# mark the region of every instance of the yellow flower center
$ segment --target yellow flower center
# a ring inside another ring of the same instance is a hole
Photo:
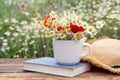
[[[85,27],[88,25],[86,23],[82,25]]]
[[[98,24],[99,27],[103,26],[101,25],[103,24]]]
[[[37,20],[37,23],[40,24],[40,20]]]
[[[88,30],[90,31],[88,32],[92,32],[93,28],[89,28]]]
[[[80,21],[78,21],[79,26],[81,24],[83,23]]]
[[[73,23],[76,23],[76,20],[73,20]]]

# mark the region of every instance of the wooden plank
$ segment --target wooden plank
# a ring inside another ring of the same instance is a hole
[[[39,73],[33,72],[23,71],[23,64],[22,62],[28,59],[0,59],[0,80],[120,80],[120,75],[113,74],[108,72],[109,71],[103,71],[105,70],[95,68],[93,69],[89,72],[87,72],[83,74],[76,76],[78,77],[70,78],[60,77],[58,76],[50,75]]]
[[[120,80],[120,76],[118,75],[114,75],[114,78],[113,75],[108,75],[110,76],[106,75],[101,75],[101,73],[97,73],[96,75],[96,73],[92,73],[92,75],[90,72],[83,74],[80,75],[76,77],[72,78],[68,78],[56,76],[44,74],[37,73],[33,73],[29,72],[30,73],[0,73],[0,80],[5,80],[3,79],[7,80],[5,79],[14,80]]]

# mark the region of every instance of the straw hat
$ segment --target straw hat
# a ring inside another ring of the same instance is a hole
[[[98,40],[94,42],[91,44],[92,48],[92,54],[91,54],[88,56],[83,58],[82,61],[88,62],[92,64],[92,65],[97,67],[102,68],[111,72],[114,73],[120,74],[120,41],[116,39],[100,39],[102,40]]]

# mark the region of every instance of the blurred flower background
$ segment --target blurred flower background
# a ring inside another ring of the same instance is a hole
[[[104,21],[105,25],[103,26],[105,27],[100,30],[102,31],[95,36],[98,38],[102,38],[100,37],[106,36],[111,38],[120,39],[120,1],[118,0],[0,0],[0,58],[32,58],[46,56],[53,56],[52,47],[52,39],[50,38],[45,39],[45,34],[42,33],[43,31],[44,30],[42,24],[41,26],[42,21],[41,20],[45,18],[45,16],[49,14],[52,10],[53,11],[62,15],[66,15],[66,14],[70,16],[72,14],[77,14],[78,17],[82,20],[92,25],[93,25],[94,22],[99,21]],[[92,38],[88,38],[89,41]]]

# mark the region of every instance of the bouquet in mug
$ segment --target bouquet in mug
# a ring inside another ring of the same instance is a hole
[[[61,40],[81,40],[82,38],[86,38],[89,34],[92,37],[94,37],[101,29],[104,25],[104,22],[102,21],[96,21],[98,22],[94,23],[94,26],[89,25],[88,23],[79,19],[77,15],[73,14],[65,15],[67,14],[61,15],[57,15],[56,12],[52,11],[51,12],[51,13],[45,17],[44,21],[43,19],[43,24],[42,28],[44,33],[45,33],[45,37],[53,37],[54,39]]]

